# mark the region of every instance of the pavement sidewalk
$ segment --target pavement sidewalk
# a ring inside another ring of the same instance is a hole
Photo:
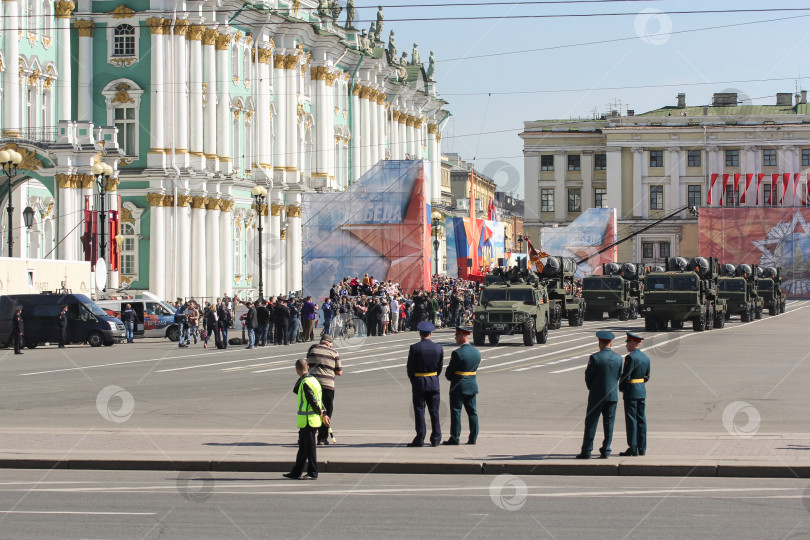
[[[391,431],[345,431],[336,433],[338,444],[317,447],[321,471],[326,473],[495,474],[655,476],[754,477],[810,478],[810,434],[759,434],[744,438],[726,434],[657,432],[650,434],[647,456],[621,458],[618,453],[626,448],[623,432],[615,432],[612,456],[608,459],[575,460],[581,444],[581,433],[543,432],[488,432],[480,436],[476,446],[407,448],[413,434]],[[123,470],[185,470],[287,472],[295,457],[297,436],[296,431],[268,430],[237,431],[207,430],[0,428],[0,468],[55,468]]]

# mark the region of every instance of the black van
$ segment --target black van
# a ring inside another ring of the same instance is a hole
[[[58,330],[55,322],[63,305],[68,305],[67,343],[81,343],[86,342],[95,348],[102,345],[110,346],[125,336],[123,323],[118,319],[110,316],[85,295],[77,294],[60,294],[45,293],[41,294],[31,294],[0,296],[0,346],[8,347],[12,342],[11,338],[15,308],[20,306],[24,323],[24,345],[31,349],[42,343],[58,343]]]

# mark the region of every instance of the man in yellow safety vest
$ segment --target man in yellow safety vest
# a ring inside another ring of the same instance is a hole
[[[298,451],[295,464],[291,472],[282,475],[288,479],[314,480],[318,478],[316,447],[316,436],[318,429],[322,424],[329,427],[330,421],[323,406],[321,385],[316,378],[308,374],[308,364],[306,358],[301,358],[296,361],[295,367],[299,378],[294,387],[293,391],[297,396],[297,427],[299,428]],[[303,474],[305,465],[307,469],[307,474]]]

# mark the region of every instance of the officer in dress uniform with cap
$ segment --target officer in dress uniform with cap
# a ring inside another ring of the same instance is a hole
[[[431,322],[423,321],[416,326],[421,338],[420,342],[410,346],[407,364],[407,373],[411,383],[415,422],[416,435],[412,442],[407,445],[411,447],[423,447],[426,434],[424,411],[426,404],[430,416],[432,429],[430,440],[432,446],[438,446],[441,441],[441,432],[439,415],[440,395],[439,376],[443,366],[443,348],[429,339],[435,327]]]
[[[585,373],[585,381],[589,392],[583,442],[581,452],[575,458],[582,459],[590,459],[599,418],[603,418],[604,439],[600,452],[600,457],[605,460],[611,453],[611,445],[618,395],[617,384],[621,375],[622,365],[621,357],[610,349],[615,335],[608,331],[601,331],[596,333],[599,343],[600,351],[590,356]]]
[[[451,353],[451,359],[445,374],[451,385],[449,394],[451,415],[451,434],[449,439],[441,444],[448,445],[459,445],[461,429],[461,411],[463,406],[469,419],[470,434],[466,444],[472,445],[476,444],[479,428],[476,401],[476,396],[478,389],[476,373],[481,360],[481,353],[468,342],[472,332],[471,328],[456,327],[455,340],[459,348]]]
[[[12,335],[11,337],[14,344],[14,354],[24,354],[21,350],[24,338],[24,321],[21,314],[22,310],[20,306],[15,306],[15,312],[12,323]]]
[[[624,456],[646,455],[646,437],[647,431],[645,411],[646,392],[645,383],[650,379],[650,358],[639,349],[643,340],[640,336],[627,332],[626,347],[629,354],[625,357],[624,365],[619,384],[619,389],[623,394],[628,449],[619,455]]]

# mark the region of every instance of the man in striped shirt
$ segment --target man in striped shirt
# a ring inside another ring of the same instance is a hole
[[[307,361],[310,375],[314,376],[322,386],[322,401],[327,416],[332,417],[335,388],[335,376],[342,376],[342,368],[339,355],[333,347],[333,341],[331,335],[323,334],[319,343],[311,346],[307,354]],[[322,425],[318,430],[317,445],[329,445],[329,426]]]

